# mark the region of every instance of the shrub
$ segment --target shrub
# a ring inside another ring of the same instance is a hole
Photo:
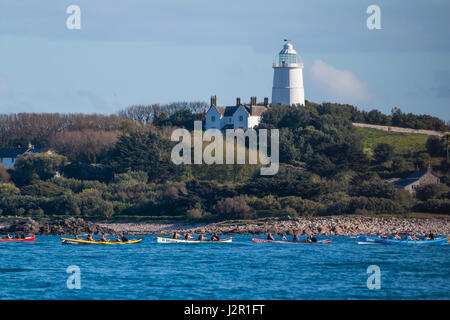
[[[243,196],[238,196],[236,197],[223,199],[218,202],[216,208],[217,213],[222,217],[226,219],[246,219],[250,218],[254,216],[250,206],[247,203],[247,198]]]

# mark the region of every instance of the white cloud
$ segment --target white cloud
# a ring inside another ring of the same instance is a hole
[[[370,99],[369,87],[355,75],[350,71],[343,69],[338,69],[328,64],[321,60],[315,60],[312,66],[312,76],[314,81],[317,82],[316,86],[322,95],[322,101],[336,102],[354,104],[363,103],[367,103]]]

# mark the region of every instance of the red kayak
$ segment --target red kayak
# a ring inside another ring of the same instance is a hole
[[[305,240],[298,241],[290,240],[268,240],[264,239],[252,238],[252,242],[255,243],[305,243],[310,244],[317,243],[328,244],[332,243],[332,240],[330,239],[323,240],[319,240],[316,242],[308,242]]]
[[[0,238],[0,242],[31,242],[35,241],[35,236],[29,236],[31,237],[26,237],[22,239],[15,239],[17,238],[8,239]]]

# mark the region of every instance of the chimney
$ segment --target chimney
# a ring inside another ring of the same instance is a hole
[[[269,107],[269,101],[268,97],[265,97],[264,100],[264,106]]]
[[[216,96],[214,95],[212,96],[211,97],[211,104],[212,106],[216,106]]]
[[[236,106],[237,106],[241,105],[241,101],[240,97],[237,97],[236,100]]]
[[[251,98],[250,105],[256,105],[256,96],[252,96]]]

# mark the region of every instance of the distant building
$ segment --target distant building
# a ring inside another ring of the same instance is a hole
[[[26,148],[19,147],[13,148],[4,148],[0,149],[0,163],[8,168],[12,168],[14,165],[16,161],[17,157],[28,152],[35,153],[47,152],[47,150],[34,148],[34,146],[30,145]]]
[[[303,64],[295,49],[293,47],[289,40],[286,40],[283,48],[276,57],[273,66],[274,72],[272,94],[272,105],[305,105],[305,100],[303,82],[303,73],[302,75]]]
[[[211,96],[211,104],[205,116],[206,117],[205,130],[212,129],[226,130],[227,129],[236,129],[241,128],[245,130],[257,126],[260,122],[262,114],[269,108],[268,98],[264,98],[264,104],[257,104],[257,98],[252,96],[249,104],[242,104],[240,98],[236,98],[236,106],[217,106],[217,101],[216,96]]]
[[[440,179],[436,176],[431,173],[430,167],[428,170],[423,170],[417,171],[412,174],[406,178],[401,179],[397,178],[386,180],[394,184],[396,188],[406,190],[413,194],[415,194],[417,188],[423,186],[431,184],[436,184],[440,183]]]

